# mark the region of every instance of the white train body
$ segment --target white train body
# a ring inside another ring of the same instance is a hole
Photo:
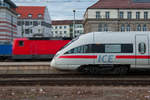
[[[51,67],[62,70],[75,70],[82,66],[91,65],[99,65],[104,67],[106,65],[113,65],[111,66],[117,65],[121,66],[122,65],[126,65],[130,68],[150,68],[150,42],[150,32],[91,32],[93,33],[84,34],[77,38],[72,41],[68,45],[58,52],[51,62]]]

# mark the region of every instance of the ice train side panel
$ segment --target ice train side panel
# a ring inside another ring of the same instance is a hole
[[[140,65],[141,65],[142,68],[149,65],[150,52],[149,49],[149,39],[150,35],[149,34],[150,32],[92,32],[94,33],[89,33],[81,36],[75,41],[63,49],[58,52],[54,58],[51,63],[51,66],[58,69],[73,70],[78,69],[80,66],[85,65],[100,65],[101,68],[101,65],[117,65],[117,67],[122,65],[124,66],[128,66],[134,68]],[[84,52],[82,53],[84,46],[88,46],[86,45],[91,46],[89,50],[91,50],[92,51]],[[71,50],[73,50],[73,54],[72,52]],[[77,48],[77,52],[76,50]]]

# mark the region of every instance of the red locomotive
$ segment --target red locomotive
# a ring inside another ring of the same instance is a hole
[[[69,42],[70,42],[70,39],[54,38],[17,38],[19,39],[15,39],[13,44],[13,48],[12,52],[13,51],[12,55],[13,59],[52,59],[53,57],[56,53],[58,51],[63,47]]]

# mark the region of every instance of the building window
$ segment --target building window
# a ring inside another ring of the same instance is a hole
[[[34,22],[30,21],[30,25],[34,24],[32,23]]]
[[[147,27],[145,23],[143,26],[143,31],[147,31]]]
[[[148,12],[144,12],[144,19],[148,19]]]
[[[136,12],[136,19],[140,19],[140,12]]]
[[[28,18],[32,18],[32,14],[28,14]]]
[[[21,17],[20,13],[19,15],[18,13],[17,17]]]
[[[125,31],[125,27],[123,23],[121,26],[121,32],[124,32]]]
[[[28,26],[29,26],[29,21],[25,21],[25,25]]]
[[[122,12],[119,13],[119,18],[122,19],[123,19],[124,15],[124,13]]]
[[[56,32],[55,36],[58,37],[57,33]]]
[[[25,29],[25,34],[29,34],[30,32],[30,30],[29,29]]]
[[[60,26],[59,29],[62,29],[62,26]]]
[[[96,14],[96,19],[99,19],[100,17],[100,12],[97,11]]]
[[[0,0],[0,6],[10,8],[10,4],[6,3],[6,1],[4,0]]]
[[[4,5],[3,4],[3,1],[0,1],[0,6]]]
[[[128,12],[127,17],[129,19],[133,18],[132,17],[132,12]]]
[[[38,33],[41,33],[41,29],[38,29]]]
[[[106,19],[109,19],[110,17],[110,12],[106,12],[105,15]]]
[[[38,14],[38,18],[42,18],[42,14]]]
[[[57,29],[57,26],[55,26],[55,29]]]
[[[137,31],[141,31],[141,26],[140,23],[137,27]]]
[[[21,25],[24,25],[25,22],[23,21],[21,21]]]
[[[64,29],[66,29],[66,26],[64,26]]]
[[[108,25],[106,23],[104,26],[104,31],[108,31]]]
[[[75,33],[77,33],[77,30],[75,30]]]
[[[38,25],[41,25],[41,21],[38,21]]]
[[[99,24],[98,27],[98,31],[101,32],[102,30],[102,24]]]
[[[130,31],[131,29],[129,23],[126,28],[126,31]]]
[[[33,26],[38,26],[38,21],[33,21]]]
[[[30,33],[33,33],[32,29],[30,29]]]
[[[60,37],[62,37],[62,31],[60,31]]]
[[[20,26],[22,25],[20,20],[19,22],[18,20],[17,25]]]

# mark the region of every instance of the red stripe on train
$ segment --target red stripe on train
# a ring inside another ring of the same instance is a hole
[[[97,56],[93,55],[72,55],[68,56],[61,56],[58,58],[73,58],[76,59],[74,58],[84,59],[82,58],[87,59],[97,59]]]
[[[119,55],[115,57],[117,58],[115,59],[150,59],[150,56],[143,56],[137,55],[139,56],[129,55]]]

